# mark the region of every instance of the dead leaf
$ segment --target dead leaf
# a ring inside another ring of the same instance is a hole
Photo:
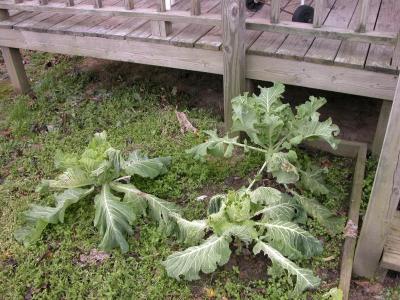
[[[348,220],[348,221],[344,230],[344,237],[357,238],[358,227],[352,220]]]
[[[198,132],[197,128],[194,127],[188,119],[185,113],[183,112],[181,112],[175,111],[178,121],[179,122],[182,134],[189,132],[197,133]]]
[[[215,293],[214,289],[210,288],[204,288],[206,296],[209,299],[211,299],[216,297],[216,293]]]
[[[354,280],[353,282],[357,285],[362,287],[365,291],[366,293],[373,294],[380,294],[383,290],[384,289],[383,285],[377,282],[372,282],[364,280]]]
[[[102,263],[110,258],[110,254],[107,253],[107,252],[96,250],[98,249],[93,249],[91,250],[90,250],[89,254],[81,254],[79,257],[79,262],[78,262],[81,266],[92,265],[97,265]]]

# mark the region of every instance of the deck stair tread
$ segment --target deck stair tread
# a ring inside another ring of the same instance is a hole
[[[392,270],[400,272],[400,211],[397,211],[393,218],[393,219],[390,225],[389,232],[387,239],[385,244],[384,251],[381,262],[381,267]]]

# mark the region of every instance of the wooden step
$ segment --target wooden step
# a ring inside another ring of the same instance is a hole
[[[390,226],[389,232],[385,246],[384,251],[381,262],[381,267],[387,269],[398,271],[400,272],[400,211],[397,211]]]

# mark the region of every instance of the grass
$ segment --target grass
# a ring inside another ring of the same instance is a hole
[[[81,59],[33,52],[30,56],[29,76],[33,78],[34,98],[13,95],[8,85],[0,85],[0,181],[0,204],[1,208],[0,223],[0,299],[32,298],[37,299],[188,299],[192,298],[241,299],[293,299],[289,292],[294,286],[290,279],[265,275],[266,281],[252,278],[243,278],[243,271],[237,266],[221,268],[212,275],[203,276],[201,281],[191,283],[173,280],[167,276],[160,262],[179,246],[171,239],[165,238],[153,223],[145,220],[138,223],[133,236],[129,238],[130,250],[125,256],[117,250],[111,252],[111,257],[100,264],[82,266],[79,260],[81,254],[86,254],[100,243],[100,237],[93,226],[92,203],[82,202],[69,210],[64,224],[49,227],[39,242],[27,248],[17,244],[12,235],[21,220],[19,215],[32,203],[52,203],[51,197],[41,198],[33,191],[41,179],[54,176],[53,156],[57,148],[67,152],[80,152],[95,132],[106,130],[110,141],[115,147],[127,151],[140,148],[151,156],[166,155],[172,156],[173,162],[168,174],[153,181],[143,180],[138,183],[141,189],[180,204],[185,207],[185,216],[190,219],[204,217],[206,203],[195,199],[200,195],[210,190],[218,192],[232,188],[227,178],[237,177],[244,178],[258,167],[263,158],[256,155],[239,156],[232,160],[215,160],[205,163],[194,161],[185,154],[185,150],[202,141],[202,135],[182,134],[175,116],[175,107],[185,110],[188,96],[175,90],[170,86],[164,86],[146,79],[135,79],[120,73],[111,66],[100,72],[108,74],[106,80],[99,77],[99,72],[79,67]],[[322,227],[310,220],[306,227],[324,240],[324,254],[312,261],[299,262],[305,266],[311,265],[324,281],[319,291],[304,293],[299,299],[313,298],[318,300],[324,292],[337,285],[337,277],[341,240],[339,236],[330,237]],[[344,213],[350,190],[351,161],[322,154],[307,154],[318,163],[330,162],[327,184],[334,190],[329,196],[319,199],[331,208]],[[198,129],[208,129],[221,126],[221,120],[205,110],[191,108],[187,115]]]

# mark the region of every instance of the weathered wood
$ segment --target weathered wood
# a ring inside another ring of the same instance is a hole
[[[298,86],[314,88],[374,98],[392,101],[397,81],[397,76],[395,75],[374,72],[351,68],[311,63],[258,55],[252,55],[250,49],[246,59],[247,68],[246,77],[252,79],[284,83]]]
[[[338,147],[334,150],[329,144],[322,140],[317,140],[315,141],[307,141],[303,144],[306,148],[317,149],[325,152],[330,153],[336,156],[341,156],[349,158],[357,158],[359,154],[360,148],[361,150],[364,146],[365,148],[365,143],[356,142],[352,141],[344,140],[339,140],[338,143]]]
[[[392,62],[392,66],[396,68],[400,68],[400,33],[399,31],[397,38],[397,40],[393,55]]]
[[[134,4],[134,0],[123,0],[125,9],[127,10],[131,10],[134,9],[135,5]]]
[[[30,90],[29,80],[28,79],[24,67],[22,58],[19,49],[13,48],[4,47],[0,47],[2,52],[2,53],[11,82],[16,92],[21,93],[28,93]]]
[[[245,50],[245,5],[243,0],[222,0],[221,5],[222,11],[223,45],[223,61],[224,109],[224,120],[226,130],[229,130],[232,124],[232,111],[231,100],[237,96],[244,92],[245,86],[246,55]]]
[[[66,2],[65,2],[67,7],[70,7],[75,5],[74,0],[66,0]]]
[[[152,35],[157,36],[166,37],[172,33],[172,24],[171,22],[163,21],[152,21],[151,24],[151,29]],[[158,12],[166,12],[166,4],[165,0],[158,0],[158,4],[157,9]]]
[[[388,232],[388,236],[385,244],[384,251],[381,262],[381,268],[388,269],[400,272],[400,211],[397,211],[394,216],[390,224]]]
[[[358,26],[357,24],[356,31],[359,32],[366,32],[366,28],[368,17],[369,8],[370,4],[370,0],[361,0],[360,12],[359,21]]]
[[[14,0],[15,5],[16,4],[23,3],[23,0]]]
[[[322,26],[324,19],[324,0],[315,0],[314,16],[313,20],[313,24],[314,28],[319,28]]]
[[[271,8],[270,17],[270,21],[272,24],[276,24],[279,23],[280,17],[280,10],[281,12],[280,5],[280,0],[271,0]]]
[[[370,45],[369,43],[362,43],[351,41],[343,41],[333,63],[351,67],[363,68],[369,51]],[[378,17],[379,10],[381,5],[381,0],[371,0],[369,3],[368,16],[366,26],[367,31],[373,30]],[[359,1],[358,5],[350,23],[349,28],[356,30],[359,25],[359,20],[361,12],[361,6],[363,3]]]
[[[380,155],[385,135],[389,117],[391,111],[392,103],[388,101],[382,101],[379,117],[376,129],[372,146],[372,154],[376,156],[377,158]]]
[[[360,204],[362,199],[364,173],[365,175],[365,167],[367,152],[367,145],[365,144],[359,147],[353,180],[352,191],[350,201],[350,206],[348,216],[348,225],[358,229]],[[353,260],[355,251],[357,236],[346,236],[343,248],[340,272],[339,288],[343,291],[343,299],[348,300],[352,273]]]
[[[368,206],[364,220],[356,250],[356,254],[354,264],[354,271],[357,275],[372,278],[378,268],[388,231],[388,226],[393,218],[396,209],[400,198],[400,136],[398,131],[400,127],[400,80],[398,80],[393,103],[383,144],[382,151],[377,168],[376,174]]]
[[[47,5],[48,4],[48,0],[38,0],[40,6],[41,5]]]
[[[191,3],[192,3],[191,10],[191,15],[201,15],[201,1],[199,0],[192,0]]]
[[[94,0],[94,8],[102,8],[103,6],[102,0]]]

